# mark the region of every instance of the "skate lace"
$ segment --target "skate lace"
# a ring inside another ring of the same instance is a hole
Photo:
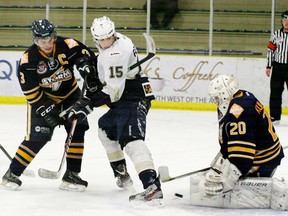
[[[146,197],[146,196],[151,194],[152,192],[156,192],[157,190],[157,186],[155,189],[154,185],[153,185],[149,187],[144,191],[138,194],[141,196]]]

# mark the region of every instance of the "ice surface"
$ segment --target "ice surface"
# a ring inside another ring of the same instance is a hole
[[[65,137],[64,128],[56,128],[53,138],[40,152],[28,168],[36,173],[36,177],[21,176],[22,185],[19,191],[10,191],[0,188],[0,215],[7,216],[52,216],[90,216],[94,215],[105,216],[157,216],[221,216],[229,215],[242,216],[251,215],[256,216],[287,215],[287,212],[262,209],[254,209],[250,210],[244,209],[223,209],[189,206],[189,177],[187,177],[162,184],[165,206],[164,208],[157,208],[142,206],[137,208],[131,207],[128,201],[130,192],[117,188],[107,157],[97,135],[97,119],[108,109],[104,108],[98,108],[89,116],[90,128],[86,135],[85,149],[81,177],[89,182],[88,187],[85,192],[72,192],[62,191],[58,189],[62,179],[51,180],[40,178],[37,174],[39,167],[57,171],[63,153]],[[156,168],[163,165],[169,166],[171,177],[207,167],[217,153],[219,148],[217,140],[217,121],[215,112],[206,112],[163,110],[152,109],[148,116],[146,141],[152,153]],[[0,105],[0,142],[13,157],[24,137],[26,128],[26,105]],[[276,129],[283,145],[288,146],[288,117],[284,116],[280,125]],[[128,168],[134,182],[135,190],[139,192],[143,190],[133,166],[129,158],[127,158]],[[6,156],[0,151],[0,177],[4,175],[10,163]],[[288,178],[287,158],[284,158],[281,165],[274,176]],[[175,193],[183,194],[183,199],[175,197]]]

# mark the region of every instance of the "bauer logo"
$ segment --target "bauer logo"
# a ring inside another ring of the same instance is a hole
[[[37,126],[36,125],[35,130],[37,133],[49,134],[50,132],[50,128],[47,127],[43,127]]]

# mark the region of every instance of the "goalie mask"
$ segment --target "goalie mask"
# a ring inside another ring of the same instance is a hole
[[[32,37],[34,42],[37,40],[41,39],[45,40],[51,38],[56,39],[57,36],[56,33],[54,25],[49,21],[46,19],[41,19],[43,20],[38,20],[33,22],[32,25]]]
[[[92,24],[91,28],[91,32],[93,36],[93,38],[97,40],[101,40],[109,38],[115,34],[115,27],[114,22],[109,19],[108,17],[104,16],[100,18],[95,18]]]
[[[209,94],[210,96],[217,105],[218,106],[219,118],[218,116],[219,121],[221,120],[226,113],[229,105],[230,100],[232,99],[234,94],[239,90],[239,86],[237,82],[232,76],[226,75],[219,75],[211,81],[210,80],[209,89]]]

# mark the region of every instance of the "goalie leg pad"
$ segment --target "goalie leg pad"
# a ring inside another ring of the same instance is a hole
[[[113,162],[123,160],[124,158],[124,154],[120,146],[117,141],[111,140],[107,137],[107,135],[105,131],[101,129],[98,129],[98,136],[104,147],[106,151],[107,157],[108,155],[109,162]]]
[[[288,209],[288,181],[275,179],[273,181],[273,186],[271,200],[271,208],[274,209],[278,210],[287,211]]]
[[[263,209],[270,208],[270,200],[272,188],[273,178],[247,178],[243,180],[239,180],[235,188],[229,192],[212,196],[206,194],[201,185],[205,182],[205,173],[201,174],[195,175],[190,176],[190,205],[205,206],[223,208],[251,208],[259,208]]]
[[[245,208],[249,209],[253,208],[258,209],[265,209],[270,208],[270,200],[272,188],[273,179],[271,178],[245,178],[247,179],[243,179],[239,180],[237,185],[234,190],[231,191],[230,196],[230,202],[226,203],[228,209],[229,208]]]

